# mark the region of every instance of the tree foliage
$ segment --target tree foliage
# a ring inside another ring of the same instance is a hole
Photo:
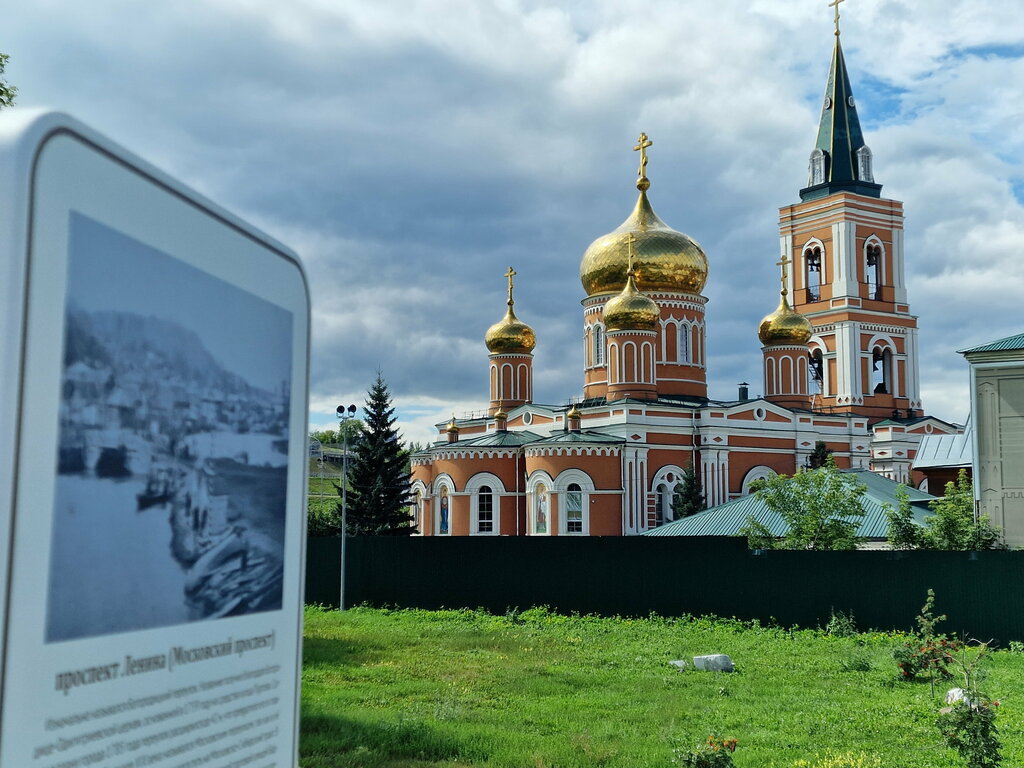
[[[342,445],[346,436],[350,448],[354,448],[356,444],[361,436],[363,428],[363,421],[353,418],[346,420],[340,424],[337,430],[328,429],[316,430],[309,433],[311,438],[319,440],[324,445]]]
[[[933,514],[920,525],[914,520],[908,494],[903,489],[897,494],[897,508],[886,508],[889,525],[887,537],[890,545],[895,549],[963,550],[972,551],[999,548],[1001,540],[1001,530],[991,524],[987,516],[975,517],[973,486],[965,470],[961,469],[955,482],[946,483],[944,495],[930,503]]]
[[[820,440],[815,443],[814,449],[807,458],[806,467],[810,469],[816,469],[821,468],[827,465],[829,459],[832,455],[832,451],[827,446],[825,442]]]
[[[0,108],[13,106],[17,93],[17,88],[4,80],[2,76],[9,59],[9,55],[0,53]]]
[[[772,511],[780,516],[787,526],[786,533],[779,539],[764,524],[751,517],[740,532],[748,537],[748,544],[753,549],[853,550],[865,539],[855,534],[864,516],[863,502],[866,486],[855,477],[841,473],[830,455],[821,469],[799,471],[793,476],[779,475],[767,479],[756,494]]]
[[[354,456],[349,465],[349,479],[347,529],[349,535],[408,535],[416,532],[408,507],[411,502],[410,479],[406,452],[402,447],[395,425],[394,410],[391,404],[391,396],[380,372],[370,389],[364,410],[365,422],[354,450]]]
[[[684,471],[673,497],[672,511],[675,520],[686,517],[706,509],[706,502],[700,479],[691,461]]]

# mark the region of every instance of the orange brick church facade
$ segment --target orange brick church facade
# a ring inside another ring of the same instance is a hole
[[[840,467],[868,467],[901,482],[914,482],[909,466],[924,434],[955,432],[956,426],[923,414],[918,377],[916,318],[910,313],[904,274],[902,202],[883,198],[873,175],[871,152],[864,142],[837,33],[807,187],[800,191],[800,202],[780,209],[781,285],[779,306],[759,324],[764,373],[763,396],[720,400],[708,396],[704,285],[709,275],[709,260],[697,242],[666,225],[653,210],[648,193],[646,134],[634,148],[640,156],[637,205],[620,227],[588,246],[582,260],[584,362],[582,398],[564,407],[533,403],[534,331],[514,314],[513,270],[508,270],[508,311],[485,335],[491,400],[487,415],[440,424],[442,441],[412,457],[416,523],[422,535],[635,535],[672,520],[672,502],[686,467],[695,467],[709,507],[748,493],[752,481],[802,467],[818,441],[825,442]]]

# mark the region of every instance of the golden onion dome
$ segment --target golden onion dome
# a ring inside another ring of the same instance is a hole
[[[583,416],[575,403],[566,414],[567,419],[579,419]]]
[[[447,424],[445,428],[445,432],[451,434],[453,433],[456,434],[460,431],[456,420],[454,414],[451,419]]]
[[[678,292],[699,295],[705,285],[708,274],[708,260],[700,245],[690,237],[667,226],[653,210],[647,196],[650,183],[646,176],[646,147],[652,145],[642,133],[640,141],[634,149],[641,151],[641,163],[637,187],[640,192],[635,208],[629,216],[616,230],[593,241],[584,254],[580,267],[581,282],[588,296],[618,291],[626,280],[629,235],[635,236],[635,272],[638,280],[647,292]]]
[[[794,310],[789,306],[785,291],[783,292],[779,306],[774,312],[764,317],[761,322],[758,329],[758,335],[763,345],[784,344],[806,344],[812,335],[812,325],[805,317]]]
[[[620,294],[606,303],[603,312],[604,325],[608,331],[633,330],[657,330],[660,318],[660,310],[653,300],[637,289],[634,279],[633,270],[628,270],[626,286]]]
[[[516,273],[510,266],[505,276],[508,278],[508,296],[507,303],[508,309],[503,319],[489,328],[485,335],[485,344],[491,354],[510,353],[529,354],[536,345],[536,338],[534,330],[528,325],[519,320],[514,313],[513,286],[512,279]]]

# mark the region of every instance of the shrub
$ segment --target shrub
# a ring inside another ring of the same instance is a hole
[[[893,655],[901,674],[902,679],[911,680],[926,673],[933,682],[935,674],[947,679],[953,675],[948,668],[954,661],[954,654],[962,648],[962,643],[936,632],[936,626],[946,619],[946,615],[934,616],[935,593],[929,588],[925,603],[916,619],[918,630],[910,634],[907,640],[893,651]]]
[[[708,736],[707,742],[694,750],[686,750],[678,749],[674,750],[673,764],[687,768],[734,768],[732,754],[735,750],[738,743],[736,739],[724,739],[719,735]]]

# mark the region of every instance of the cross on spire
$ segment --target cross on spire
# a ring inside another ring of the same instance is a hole
[[[648,160],[646,149],[652,145],[652,141],[649,140],[646,133],[641,132],[637,144],[632,150],[640,152],[640,163],[638,173],[637,187],[645,191],[651,185],[646,175],[646,168]]]
[[[504,275],[508,280],[508,298],[507,303],[510,307],[514,304],[513,295],[513,279],[518,273],[510,265],[508,270]]]
[[[785,297],[788,293],[787,282],[788,274],[787,265],[791,263],[791,260],[789,259],[787,254],[783,254],[780,261],[775,264],[781,267],[781,277],[782,287],[781,294]]]
[[[837,37],[840,36],[840,27],[839,23],[840,19],[839,4],[846,0],[834,0],[828,4],[829,7],[833,7],[835,11],[834,21],[835,25],[835,34]]]

